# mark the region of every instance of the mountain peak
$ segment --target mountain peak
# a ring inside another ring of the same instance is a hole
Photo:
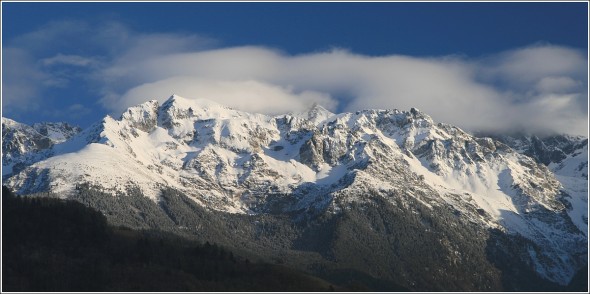
[[[311,106],[308,111],[310,113],[323,113],[331,115],[333,115],[335,114],[331,112],[319,104],[315,102],[311,105]]]
[[[4,117],[2,117],[2,124],[5,125],[15,125],[19,124],[19,123],[11,119]]]
[[[319,104],[314,102],[308,109],[302,112],[292,114],[295,116],[308,120],[312,122],[316,125],[318,125],[323,122],[334,116],[335,114],[326,109]]]
[[[121,115],[120,120],[128,122],[131,126],[145,131],[148,131],[154,128],[156,125],[158,114],[159,104],[157,100],[151,100],[142,104],[129,108]]]
[[[162,104],[173,104],[175,103],[186,104],[190,99],[185,98],[177,94],[173,94]]]
[[[417,108],[412,107],[409,112],[410,112],[411,115],[416,118],[423,118],[432,121],[432,118],[427,114],[421,111]]]

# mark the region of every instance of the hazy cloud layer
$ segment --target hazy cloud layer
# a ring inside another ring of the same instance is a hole
[[[44,66],[67,65],[84,67],[91,66],[97,62],[92,58],[83,57],[78,55],[67,55],[59,54],[49,58],[42,59],[41,61]]]
[[[35,110],[39,107],[39,93],[45,81],[49,79],[48,75],[36,69],[35,61],[31,55],[25,50],[17,48],[3,48],[2,53],[2,103],[3,111],[8,110],[16,111]]]
[[[212,48],[216,43],[212,40],[189,34],[147,34],[136,32],[117,22],[110,22],[94,28],[84,23],[55,23],[44,28],[44,33],[32,32],[13,41],[9,51],[3,50],[5,59],[8,54],[16,56],[11,66],[34,65],[28,69],[5,70],[5,80],[18,85],[30,85],[26,91],[18,87],[5,87],[4,102],[13,105],[24,96],[28,102],[38,102],[43,87],[59,86],[59,80],[68,78],[55,72],[54,68],[67,66],[84,69],[83,80],[92,86],[104,108],[116,114],[128,107],[152,99],[164,100],[173,93],[190,98],[207,98],[242,110],[273,114],[302,110],[317,102],[334,111],[352,111],[369,108],[396,108],[406,110],[415,106],[439,121],[453,124],[468,130],[502,130],[555,131],[576,134],[587,134],[588,112],[587,74],[588,64],[586,53],[574,48],[545,44],[539,44],[482,57],[471,58],[451,56],[424,58],[396,55],[374,57],[361,55],[341,49],[293,56],[272,48],[253,46],[226,48]],[[98,50],[87,55],[56,45],[51,54],[41,53],[38,42],[58,42],[50,38],[75,39],[86,33],[96,33],[91,45]]]

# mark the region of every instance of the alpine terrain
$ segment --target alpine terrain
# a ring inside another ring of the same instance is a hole
[[[83,130],[65,123],[25,125],[2,117],[2,183],[19,195],[48,196],[76,200],[102,212],[111,224],[136,229],[157,229],[200,240],[216,242],[242,255],[291,266],[340,285],[354,280],[371,290],[395,289],[453,291],[538,291],[567,289],[573,277],[587,269],[588,229],[588,138],[561,135],[544,138],[524,135],[475,136],[451,125],[436,122],[419,110],[369,110],[335,114],[316,104],[306,112],[272,116],[243,112],[203,99],[188,99],[174,95],[161,105],[155,100],[127,109],[119,118],[107,117]]]

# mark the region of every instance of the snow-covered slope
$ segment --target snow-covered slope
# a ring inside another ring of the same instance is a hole
[[[40,134],[47,137],[55,144],[63,142],[67,140],[81,131],[80,127],[70,125],[70,124],[63,122],[54,123],[50,122],[44,122],[42,123],[36,123],[32,125],[33,129],[34,129]]]
[[[271,117],[239,111],[202,99],[187,99],[174,95],[161,105],[154,100],[130,108],[117,119],[109,117],[63,142],[53,145],[44,160],[32,160],[27,168],[7,175],[6,184],[21,194],[50,191],[66,196],[75,194],[78,184],[90,183],[112,194],[125,193],[128,188],[137,187],[148,197],[157,202],[162,187],[173,187],[207,208],[235,213],[288,213],[302,218],[311,217],[326,210],[337,213],[353,202],[371,202],[376,196],[397,204],[396,195],[410,196],[430,207],[445,207],[484,227],[521,235],[539,244],[540,251],[533,250],[530,255],[551,261],[536,262],[534,267],[541,276],[563,284],[567,282],[579,265],[579,255],[586,253],[587,233],[579,222],[575,224],[564,214],[587,209],[587,202],[565,201],[563,186],[548,167],[494,139],[475,137],[453,126],[433,122],[430,117],[416,109],[408,111],[390,110],[368,110],[351,113],[334,114],[316,105],[308,111]],[[579,154],[566,161],[576,164]],[[558,170],[569,171],[569,163]]]
[[[544,164],[554,173],[557,180],[561,183],[568,208],[567,209],[568,214],[579,229],[587,235],[588,227],[588,139],[582,136],[554,135],[540,138],[533,135],[495,135],[494,138],[505,143],[519,152],[528,156]]]

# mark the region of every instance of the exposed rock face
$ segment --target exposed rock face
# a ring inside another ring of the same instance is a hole
[[[129,123],[129,127],[138,129],[145,132],[150,132],[155,128],[157,124],[159,105],[156,100],[153,100],[135,107],[131,107],[121,115],[120,120],[125,121]]]
[[[81,128],[77,126],[73,126],[67,123],[63,122],[54,123],[48,122],[43,123],[36,123],[31,126],[40,134],[49,138],[55,144],[63,142],[67,140],[80,132]]]
[[[37,123],[31,126],[20,123],[7,118],[2,118],[2,154],[3,176],[16,173],[32,163],[50,155],[49,151],[52,146],[67,140],[81,131],[79,127],[72,126],[66,123]]]

